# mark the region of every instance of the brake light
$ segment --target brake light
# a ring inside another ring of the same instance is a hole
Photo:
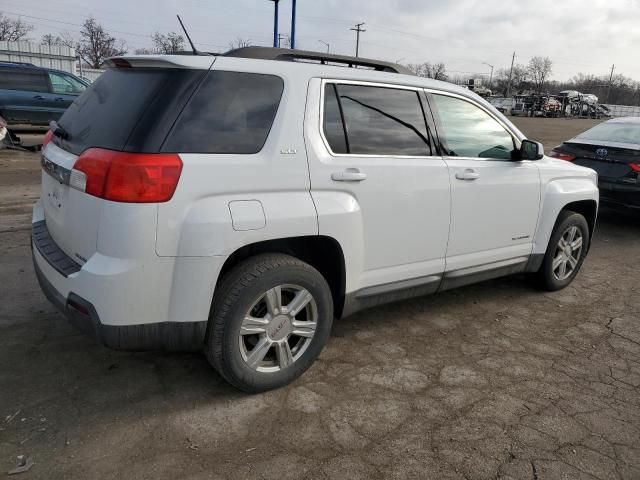
[[[53,134],[52,130],[47,130],[47,131],[43,139],[42,148],[44,149],[48,143],[52,140]]]
[[[560,151],[554,148],[550,153],[549,157],[551,157],[570,162],[575,160],[576,156],[566,153]]]
[[[165,202],[171,199],[176,189],[182,168],[182,162],[177,154],[148,154],[121,152],[97,148],[90,148],[81,154],[75,164],[71,173],[70,185],[93,196],[117,202],[138,203],[154,203]]]
[[[636,172],[640,173],[640,164],[636,163],[630,163],[629,166],[634,172]]]

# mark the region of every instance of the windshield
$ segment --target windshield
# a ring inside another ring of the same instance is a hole
[[[580,140],[597,141],[602,141],[626,143],[640,144],[640,123],[606,122],[598,125],[575,137]]]

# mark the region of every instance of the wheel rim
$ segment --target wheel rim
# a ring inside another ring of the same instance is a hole
[[[298,285],[282,284],[264,292],[252,305],[244,316],[239,335],[240,352],[245,363],[254,370],[261,372],[274,372],[282,370],[299,360],[309,346],[315,334],[318,316],[317,304],[309,291]]]
[[[552,265],[553,276],[559,281],[563,281],[570,277],[576,271],[583,247],[583,236],[581,230],[575,226],[570,226],[564,231],[559,240],[556,248]]]

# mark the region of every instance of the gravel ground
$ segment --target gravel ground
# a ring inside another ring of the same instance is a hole
[[[640,479],[640,303],[639,216],[602,210],[592,249],[576,281],[566,290],[550,294],[534,290],[524,277],[507,278],[370,310],[335,323],[331,341],[315,365],[296,383],[278,391],[248,397],[227,386],[198,354],[128,353],[110,351],[95,344],[69,326],[40,293],[32,269],[29,244],[29,207],[38,195],[39,172],[37,155],[2,151],[0,160],[0,472],[13,468],[17,454],[29,455],[36,464],[21,479],[186,478],[190,479],[417,478],[448,479]],[[585,120],[515,119],[525,132],[549,148],[593,124]]]

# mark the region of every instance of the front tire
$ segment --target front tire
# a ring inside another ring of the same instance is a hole
[[[589,246],[590,238],[588,224],[584,216],[579,213],[570,211],[562,211],[558,218],[550,239],[541,268],[538,272],[538,280],[541,287],[548,291],[555,291],[565,288],[573,281],[581,267]]]
[[[252,393],[279,388],[289,383],[304,373],[316,359],[329,338],[333,317],[333,303],[330,289],[325,279],[316,269],[292,256],[281,254],[262,254],[248,259],[238,265],[224,277],[216,290],[209,319],[206,349],[207,358],[220,375],[237,388]]]

